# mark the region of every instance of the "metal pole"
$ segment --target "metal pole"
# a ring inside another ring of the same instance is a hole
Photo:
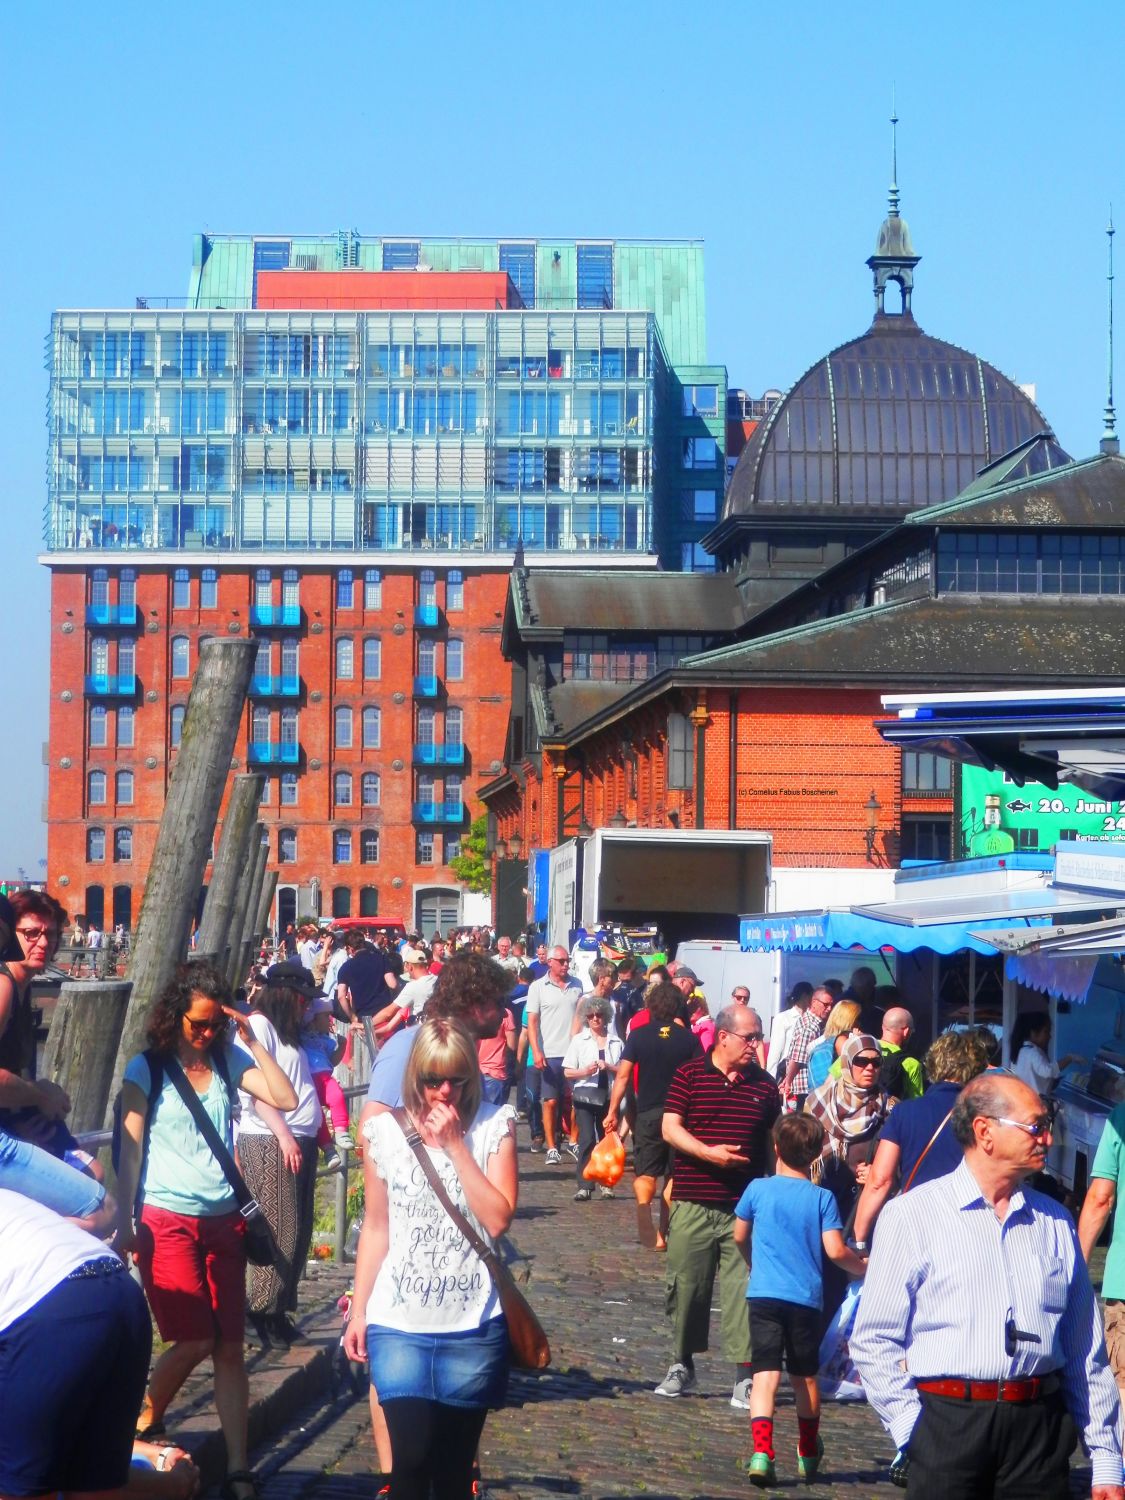
[[[186,953],[190,931],[258,645],[251,639],[213,639],[202,642],[182,732],[148,876],[132,949],[128,976],[133,984],[108,1100],[116,1098],[126,1061],[143,1047],[148,1011]]]
[[[341,1151],[342,1164],[337,1172],[335,1188],[334,1260],[338,1264],[343,1264],[345,1259],[345,1246],[348,1227],[347,1216],[348,1172],[350,1154],[346,1149]]]
[[[264,777],[261,773],[235,775],[222,829],[221,841],[207,892],[196,947],[216,954],[219,967],[225,970],[229,967],[228,945],[235,950],[241,941],[241,922],[236,931],[233,919],[246,876],[250,839],[260,807]]]

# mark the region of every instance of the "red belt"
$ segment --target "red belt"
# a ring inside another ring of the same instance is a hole
[[[1059,1382],[1057,1375],[1049,1374],[1042,1377],[1031,1377],[998,1381],[943,1378],[916,1381],[916,1389],[920,1392],[959,1400],[1024,1403],[1036,1401],[1058,1390]]]

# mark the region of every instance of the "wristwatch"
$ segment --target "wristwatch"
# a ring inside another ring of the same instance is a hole
[[[869,1243],[865,1240],[859,1240],[853,1239],[852,1242],[853,1248],[857,1251],[865,1251],[869,1249]]]

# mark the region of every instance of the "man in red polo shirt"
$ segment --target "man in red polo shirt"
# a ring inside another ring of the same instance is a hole
[[[694,1353],[707,1350],[711,1302],[716,1272],[719,1277],[722,1353],[738,1367],[730,1404],[748,1410],[751,1354],[745,1264],[733,1239],[734,1208],[750,1179],[767,1175],[772,1164],[770,1131],[782,1108],[777,1084],[755,1061],[755,1040],[761,1040],[761,1027],[753,1012],[742,1006],[728,1006],[716,1018],[716,1040],[710,1053],[680,1065],[669,1088],[663,1118],[663,1137],[673,1149],[673,1186],[667,1250],[668,1309],[673,1325],[672,1364],[655,1394],[674,1398],[695,1385]]]

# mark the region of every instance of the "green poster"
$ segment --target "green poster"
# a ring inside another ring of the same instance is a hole
[[[1125,801],[1103,800],[1079,788],[1063,784],[1056,791],[1034,781],[1019,786],[1000,771],[987,771],[967,763],[960,766],[960,858],[1002,854],[1013,850],[1048,851],[1060,838],[1125,841]]]

